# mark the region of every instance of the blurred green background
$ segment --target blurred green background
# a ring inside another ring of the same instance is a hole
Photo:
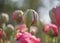
[[[0,0],[0,12],[4,12],[10,14],[15,10],[16,10],[20,9],[24,11],[29,8],[30,9],[38,10],[37,9],[39,4],[39,0]]]

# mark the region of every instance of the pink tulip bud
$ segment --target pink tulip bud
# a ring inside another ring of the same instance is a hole
[[[23,11],[19,10],[17,10],[13,12],[12,16],[12,20],[18,22],[22,22],[23,18],[22,15],[23,17]]]
[[[60,6],[57,7],[52,10],[52,14],[50,14],[52,19],[52,23],[57,25],[59,28],[60,24]]]
[[[58,35],[58,27],[56,25],[52,24],[48,25],[45,25],[44,30],[45,33],[53,37],[59,36]]]

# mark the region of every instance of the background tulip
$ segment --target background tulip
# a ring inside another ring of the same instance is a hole
[[[38,19],[38,14],[35,10],[31,9],[30,9],[26,10],[26,11],[23,16],[23,19],[24,23],[28,26],[26,27],[30,27],[32,25],[36,24]]]
[[[56,24],[59,28],[60,24],[60,6],[59,6],[55,8],[51,11],[51,12],[50,16],[53,24]]]
[[[1,23],[5,23],[9,21],[9,17],[8,14],[4,13],[1,13],[0,18],[1,22],[0,20]]]
[[[23,17],[22,17],[24,13],[23,12],[22,10],[17,10],[13,12],[12,16],[12,20],[17,22],[18,23],[24,22],[23,21]]]
[[[58,27],[56,25],[52,24],[48,25],[45,25],[44,30],[45,33],[52,37],[54,37],[58,36]]]
[[[4,30],[6,34],[7,38],[7,40],[11,40],[10,39],[13,34],[14,30],[14,26],[12,24],[8,24]]]

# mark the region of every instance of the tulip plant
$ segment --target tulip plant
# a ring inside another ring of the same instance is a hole
[[[60,22],[59,21],[60,19],[59,19],[60,18],[59,15],[55,12],[55,9],[52,11],[52,14],[50,14],[50,17],[51,17],[51,23],[50,24],[44,24],[39,20],[39,16],[38,16],[39,14],[35,10],[32,9],[27,9],[24,13],[22,10],[16,10],[12,13],[12,15],[11,15],[11,20],[12,20],[13,25],[12,24],[8,24],[9,21],[9,15],[5,13],[1,13],[1,15],[0,15],[0,43],[60,43],[59,40],[60,40],[59,38],[60,38],[59,36],[60,36],[59,32],[60,33],[59,29],[60,27],[59,26],[60,26],[60,24],[59,24]],[[54,15],[54,14],[56,14]],[[55,12],[55,13],[54,13]],[[59,18],[58,17],[59,17]]]

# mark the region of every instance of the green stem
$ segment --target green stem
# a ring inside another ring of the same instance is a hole
[[[16,28],[14,30],[13,35],[11,41],[11,43],[14,43],[16,31]],[[16,25],[18,23],[14,22],[15,23],[15,28],[17,26]]]
[[[42,36],[41,35],[42,39],[42,43],[47,43],[47,35],[42,32],[41,34]]]
[[[54,37],[53,39],[53,43],[59,43],[57,41],[57,37]]]
[[[28,32],[30,32],[30,27],[28,27]]]
[[[3,43],[5,43],[4,36],[4,32],[5,24],[3,24],[2,27],[2,31],[3,37],[2,35]]]
[[[14,43],[15,35],[15,29],[12,37],[11,42],[12,43]]]
[[[47,38],[48,42],[46,43],[53,43],[53,38],[49,36],[48,35],[48,40]]]
[[[60,43],[60,26],[59,28],[57,40],[57,43]]]

